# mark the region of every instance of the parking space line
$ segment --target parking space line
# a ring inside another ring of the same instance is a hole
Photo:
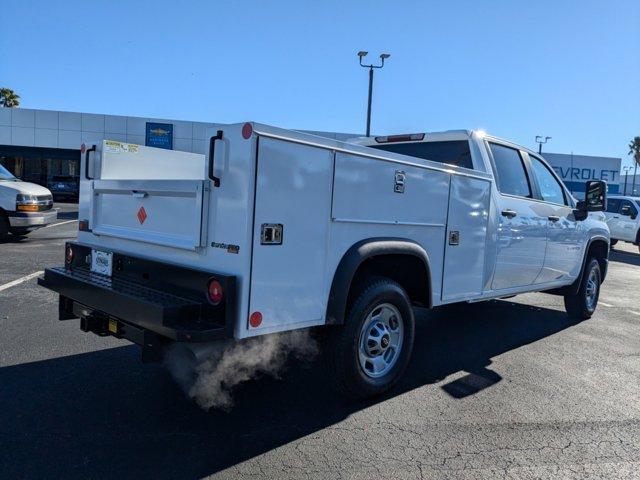
[[[640,312],[630,310],[630,314],[631,312],[632,314],[640,316]]]
[[[67,220],[69,221],[64,221],[56,223],[51,224],[41,228],[41,229],[54,227],[74,222],[77,222],[77,220]]]
[[[0,291],[2,291],[12,287],[20,284],[38,276],[44,273],[43,271],[38,271],[36,272],[35,272],[2,285],[0,285]]]
[[[614,305],[601,301],[599,303],[604,306],[609,307],[613,307]]]

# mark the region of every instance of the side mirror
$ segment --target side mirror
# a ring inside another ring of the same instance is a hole
[[[606,182],[598,180],[594,180],[586,182],[585,197],[585,201],[584,201],[587,212],[596,211],[605,211],[607,208],[607,186]]]
[[[585,199],[577,202],[574,212],[574,216],[576,220],[581,221],[585,220],[588,216],[588,212],[595,211],[605,211],[607,208],[607,200],[606,195],[607,187],[606,182],[602,181],[586,181],[585,195]]]
[[[620,214],[624,216],[631,216],[631,210],[629,206],[630,205],[624,205],[620,211]]]

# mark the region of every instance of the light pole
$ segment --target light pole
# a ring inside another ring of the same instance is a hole
[[[625,178],[623,195],[626,195],[627,191],[627,187],[628,173],[631,167],[629,166],[623,166],[622,169],[625,175]]]
[[[359,58],[360,66],[365,68],[369,68],[369,77],[368,100],[367,113],[366,136],[369,137],[370,135],[371,111],[372,99],[373,77],[373,69],[383,68],[385,59],[389,58],[391,54],[384,53],[380,54],[381,61],[380,65],[372,65],[374,64],[366,65],[363,64],[363,58],[369,53],[365,51],[359,51],[357,54]]]
[[[552,137],[546,136],[547,137],[537,136],[536,135],[535,140],[538,144],[539,142],[539,149],[538,153],[541,154],[542,154],[542,144],[546,144]]]

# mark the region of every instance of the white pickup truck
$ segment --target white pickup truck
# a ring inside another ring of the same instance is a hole
[[[608,198],[607,209],[605,213],[607,223],[610,229],[611,243],[612,248],[618,241],[632,243],[640,248],[640,198],[636,197],[619,195],[613,195]]]
[[[385,392],[400,378],[409,360],[414,340],[414,306],[430,307],[457,302],[475,302],[539,290],[564,296],[567,313],[582,320],[593,315],[608,265],[609,233],[602,211],[606,208],[606,183],[589,181],[584,201],[576,202],[542,157],[524,148],[471,130],[355,139],[344,142],[255,123],[219,126],[211,131],[208,157],[108,141],[86,150],[82,161],[78,241],[66,245],[65,266],[48,269],[38,283],[59,293],[60,320],[80,317],[82,330],[124,338],[142,346],[143,360],[158,359],[167,346],[179,341],[192,349],[224,339],[243,339],[282,331],[321,326],[326,330],[328,364],[337,385],[351,397],[367,397]]]
[[[26,235],[32,231],[52,223],[57,219],[57,212],[53,207],[53,200],[51,192],[46,188],[36,184],[22,181],[9,172],[6,168],[0,165],[0,241],[10,233],[19,236]]]

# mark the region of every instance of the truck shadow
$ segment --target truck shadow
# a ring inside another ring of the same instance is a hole
[[[236,391],[234,408],[229,413],[201,410],[186,399],[161,367],[139,364],[137,347],[127,346],[0,368],[0,470],[5,478],[199,478],[216,473],[342,421],[354,412],[417,388],[439,388],[431,385],[457,372],[463,371],[469,374],[442,387],[453,398],[463,398],[500,381],[500,376],[488,369],[492,357],[554,334],[572,325],[563,312],[501,301],[469,306],[453,306],[420,313],[413,359],[402,382],[388,396],[369,402],[355,403],[346,401],[326,388],[319,362],[291,365],[280,379],[265,378],[251,382]]]
[[[640,254],[632,252],[623,251],[617,250],[612,250],[609,257],[610,261],[629,264],[629,265],[640,266]]]

